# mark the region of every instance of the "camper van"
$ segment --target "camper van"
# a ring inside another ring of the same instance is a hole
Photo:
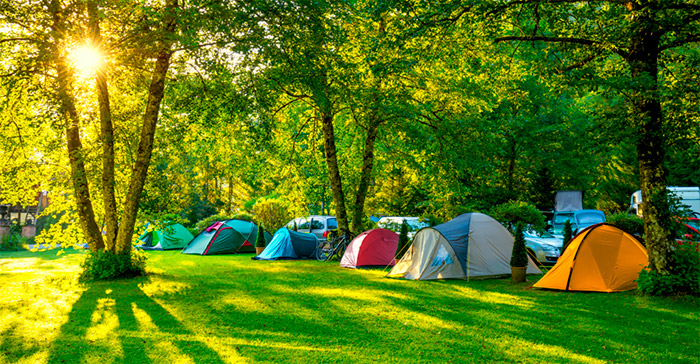
[[[681,187],[671,186],[666,189],[677,196],[683,204],[687,206],[696,214],[700,214],[700,187]],[[632,194],[630,208],[635,211],[637,215],[641,217],[643,214],[643,207],[642,194],[640,189]]]

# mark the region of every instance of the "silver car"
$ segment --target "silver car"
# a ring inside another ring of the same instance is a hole
[[[563,236],[556,236],[545,232],[541,234],[531,231],[527,231],[524,235],[526,243],[526,247],[529,254],[541,264],[549,264],[547,265],[555,264],[560,256],[563,244]]]
[[[320,215],[312,215],[307,218],[296,218],[290,221],[284,226],[293,231],[295,223],[298,232],[312,233],[317,236],[319,241],[325,241],[326,239],[327,232],[338,228],[336,216]]]

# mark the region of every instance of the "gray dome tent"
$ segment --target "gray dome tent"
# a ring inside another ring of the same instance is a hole
[[[510,274],[510,261],[514,239],[507,229],[494,219],[484,214],[478,213],[468,213],[459,216],[446,223],[432,227],[421,229],[415,236],[411,247],[394,267],[387,276],[421,280],[448,279],[452,278],[465,279],[473,277],[494,276]],[[529,263],[527,273],[542,273],[528,256]]]

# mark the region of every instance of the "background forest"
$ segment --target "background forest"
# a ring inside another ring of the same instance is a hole
[[[171,218],[191,225],[213,214],[281,212],[281,219],[312,214],[346,214],[357,231],[370,215],[427,216],[443,221],[465,212],[482,211],[508,201],[528,201],[545,211],[551,209],[555,190],[584,190],[584,206],[613,213],[627,210],[631,193],[641,188],[636,145],[641,132],[631,116],[636,96],[627,90],[632,78],[623,58],[603,45],[583,48],[580,44],[535,41],[535,35],[582,34],[614,43],[618,25],[631,21],[621,1],[571,3],[554,1],[448,2],[444,6],[421,1],[254,1],[250,2],[186,1],[161,5],[156,2],[1,1],[0,25],[0,200],[29,205],[36,189],[51,191],[52,206],[44,213],[64,223],[53,225],[52,242],[84,240],[78,226],[70,158],[65,146],[67,127],[56,55],[64,54],[67,64],[79,64],[69,51],[87,40],[100,47],[105,91],[94,80],[95,70],[76,66],[72,86],[90,196],[97,208],[107,204],[102,186],[105,140],[101,96],[108,91],[113,133],[115,211],[123,213],[140,150],[142,118],[152,95],[153,79],[165,48],[170,56],[150,160],[135,224]],[[660,53],[658,93],[662,108],[665,161],[667,185],[700,185],[700,115],[698,106],[700,51],[696,38]],[[665,10],[668,19],[680,19],[683,11],[697,24],[699,6],[676,0]],[[98,227],[105,225],[104,209],[94,208]],[[178,5],[178,13],[162,11]],[[685,35],[679,30],[670,42]]]

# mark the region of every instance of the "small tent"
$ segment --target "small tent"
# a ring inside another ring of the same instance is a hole
[[[399,236],[395,232],[385,229],[378,228],[364,232],[353,239],[347,248],[340,262],[340,267],[352,268],[376,266],[385,267],[395,265],[395,256],[398,245]]]
[[[409,279],[426,280],[455,278],[460,279],[511,274],[510,263],[514,239],[507,229],[496,220],[484,214],[478,213],[468,213],[459,216],[443,224],[422,229],[414,236],[413,243],[409,249],[389,273],[387,277],[399,277]],[[528,264],[527,273],[542,273],[528,256]]]
[[[166,250],[181,249],[187,246],[187,245],[194,237],[183,225],[175,223],[161,229],[146,232],[139,237],[140,243],[135,247],[147,250]]]
[[[257,260],[299,259],[315,258],[316,250],[318,243],[318,238],[313,234],[297,232],[283,227],[278,230],[274,235],[270,243],[265,248],[261,254],[251,259]]]
[[[254,251],[254,246],[257,239],[257,225],[251,222],[242,220],[233,219],[231,220],[219,221],[213,224],[198,234],[187,246],[181,253],[188,254],[211,255],[222,254],[229,254]],[[266,242],[271,241],[271,235],[265,231],[264,234]]]
[[[634,289],[638,286],[635,281],[638,277],[640,272],[648,262],[648,258],[646,250],[634,236],[610,224],[603,223],[594,225],[579,233],[570,243],[553,268],[536,283],[533,287],[570,291],[585,291],[614,292]]]

